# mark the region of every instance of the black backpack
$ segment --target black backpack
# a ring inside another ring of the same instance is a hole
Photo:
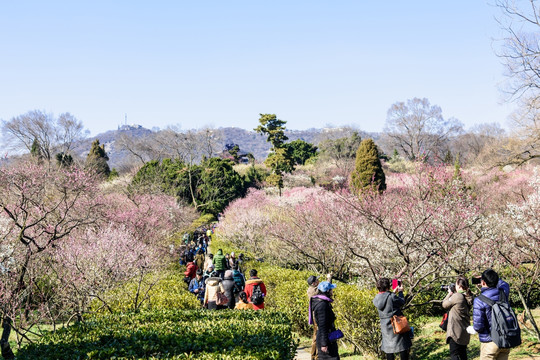
[[[496,302],[490,299],[484,295],[480,295],[478,298],[487,304],[492,307],[491,320],[491,331],[490,335],[493,342],[500,348],[512,348],[521,344],[521,332],[516,315],[510,306],[502,289],[499,289],[499,300]]]
[[[253,286],[253,290],[251,298],[251,302],[255,305],[260,305],[264,303],[264,296],[261,290],[260,284],[256,284]]]

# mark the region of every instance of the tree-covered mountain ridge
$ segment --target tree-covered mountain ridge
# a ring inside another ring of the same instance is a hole
[[[92,137],[87,138],[77,143],[75,147],[77,155],[85,157],[89,150],[93,141],[97,139],[105,146],[109,160],[109,164],[111,168],[118,167],[131,162],[129,158],[133,155],[124,147],[120,145],[119,139],[126,136],[137,139],[141,139],[159,131],[147,129],[139,125],[125,125],[115,130],[110,130]],[[253,130],[248,130],[237,127],[222,127],[214,129],[207,129],[218,145],[218,148],[224,149],[226,144],[237,144],[242,152],[248,153],[252,153],[257,160],[261,161],[265,159],[270,151],[271,144],[266,141],[266,137],[258,134]],[[285,134],[290,142],[299,139],[316,145],[323,140],[328,139],[333,139],[347,136],[353,131],[358,131],[362,137],[371,137],[375,139],[379,137],[379,133],[367,133],[359,130],[355,130],[350,127],[327,127],[319,129],[314,128],[303,130],[285,130]],[[193,131],[203,131],[201,130],[190,130]]]

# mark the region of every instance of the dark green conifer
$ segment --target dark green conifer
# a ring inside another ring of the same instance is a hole
[[[87,168],[91,169],[102,175],[107,179],[110,173],[110,169],[107,162],[109,159],[106,153],[104,145],[100,145],[100,141],[96,139],[92,144],[91,148],[86,160],[86,164]]]
[[[361,193],[364,189],[372,187],[380,192],[384,191],[386,189],[385,176],[379,156],[380,155],[376,145],[372,139],[366,139],[361,142],[356,154],[356,162],[355,169],[351,175],[351,186],[352,190]]]

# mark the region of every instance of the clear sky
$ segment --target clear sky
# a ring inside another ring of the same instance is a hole
[[[495,54],[501,33],[495,20],[498,10],[484,0],[362,1],[358,0],[216,1],[0,1],[0,119],[6,120],[34,109],[55,113],[71,112],[95,135],[123,124],[126,112],[129,122],[149,128],[179,125],[183,130],[207,125],[217,127],[234,126],[251,129],[257,126],[260,113],[276,113],[289,129],[347,125],[354,125],[364,131],[382,131],[390,104],[416,97],[425,97],[442,108],[444,117],[455,117],[469,127],[477,123],[498,122],[504,125],[512,106],[501,104],[502,95],[498,88],[505,81],[503,67]]]

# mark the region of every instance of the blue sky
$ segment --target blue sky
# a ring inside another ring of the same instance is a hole
[[[6,120],[35,108],[53,113],[70,112],[83,122],[93,135],[112,129],[123,123],[126,112],[129,121],[146,127],[174,125],[187,129],[208,125],[215,127],[235,126],[251,129],[257,126],[259,113],[276,113],[291,129],[351,125],[367,131],[382,131],[390,104],[416,97],[425,97],[442,108],[444,117],[456,117],[468,127],[478,123],[498,122],[504,125],[513,105],[501,104],[502,96],[499,87],[504,83],[503,68],[495,54],[501,33],[494,18],[499,11],[484,0],[425,1],[271,1],[22,1],[0,2],[0,119]]]

